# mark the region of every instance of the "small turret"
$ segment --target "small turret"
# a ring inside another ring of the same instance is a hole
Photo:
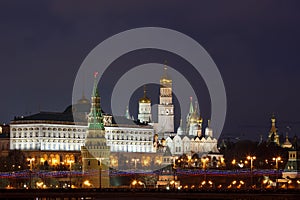
[[[208,120],[208,125],[205,130],[205,136],[207,137],[211,137],[212,139],[213,135],[213,131],[211,127],[210,126],[210,120]]]
[[[128,106],[126,106],[125,117],[126,119],[130,119],[131,121],[131,119]]]
[[[182,123],[182,119],[180,119],[180,124],[177,130],[177,134],[179,135],[183,135],[184,131],[183,130]]]

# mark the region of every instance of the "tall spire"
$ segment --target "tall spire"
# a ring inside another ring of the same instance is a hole
[[[92,97],[99,97],[98,88],[98,78],[97,77],[99,73],[98,72],[94,72],[94,84],[93,88]]]
[[[97,79],[98,72],[95,72],[94,75],[94,85],[92,94],[91,99],[91,107],[90,112],[88,116],[88,128],[91,129],[99,129],[104,130],[103,118],[100,103],[100,97],[98,92],[98,88]]]
[[[128,106],[126,106],[126,109],[125,116],[127,119],[131,119]]]
[[[195,101],[195,106],[193,107],[195,107],[194,111],[197,116],[199,114],[198,110],[199,112],[199,106],[197,101]]]
[[[189,112],[191,115],[194,111],[192,99],[193,99],[191,95],[190,99],[190,103]]]
[[[146,85],[144,85],[144,98],[146,98]]]
[[[165,61],[163,66],[163,70],[164,70],[163,74],[161,78],[161,81],[164,81],[171,82],[171,80],[168,76],[167,69],[168,71],[167,61]]]

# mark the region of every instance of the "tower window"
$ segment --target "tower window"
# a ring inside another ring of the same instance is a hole
[[[88,166],[90,166],[90,160],[88,160]]]

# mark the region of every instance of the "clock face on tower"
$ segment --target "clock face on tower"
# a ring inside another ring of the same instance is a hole
[[[165,114],[168,115],[169,113],[169,109],[166,109]]]

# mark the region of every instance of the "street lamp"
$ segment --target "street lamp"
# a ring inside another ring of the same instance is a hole
[[[250,160],[250,165],[251,179],[251,187],[253,184],[253,160],[257,159],[256,158],[256,156],[247,156],[247,159]]]
[[[201,159],[202,163],[202,166],[205,171],[207,163],[209,160],[209,158],[203,158]]]
[[[282,160],[281,159],[281,157],[277,156],[279,157],[274,158],[276,157],[271,158],[274,159],[272,160],[276,162],[276,167],[275,165],[277,172],[278,170],[278,161]]]
[[[31,175],[33,168],[33,161],[35,161],[35,158],[27,158],[27,161],[31,162],[30,163],[30,169],[29,173],[30,177],[30,181],[29,188],[33,187],[32,186],[32,180]]]
[[[204,180],[206,183],[206,165],[209,160],[209,158],[207,157],[205,158],[201,158],[203,170],[204,170]]]
[[[132,158],[132,162],[134,162],[135,169],[136,171],[137,166],[137,162],[139,162],[139,159],[137,158]]]
[[[276,165],[275,164],[276,170],[276,188],[278,188],[278,169],[279,171],[278,165],[278,161],[282,160],[280,159],[282,158],[278,156],[279,157],[274,158],[276,157],[273,157],[272,160],[275,161]]]
[[[99,176],[100,178],[99,183],[99,187],[101,190],[102,186],[102,160],[105,158],[97,158],[98,162],[98,165],[100,165],[99,170]]]
[[[72,163],[74,163],[74,161],[73,160],[69,160],[68,162],[70,166],[70,176],[69,174],[70,178],[69,176],[70,180],[70,188],[72,188],[71,175],[71,168],[72,170],[71,166],[72,168]]]

